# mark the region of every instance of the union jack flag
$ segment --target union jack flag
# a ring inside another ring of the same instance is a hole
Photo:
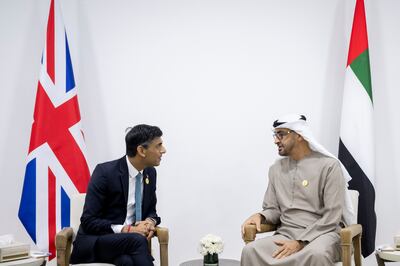
[[[38,84],[29,149],[23,187],[18,216],[28,233],[39,249],[51,252],[50,260],[55,257],[55,233],[64,227],[69,226],[70,220],[70,198],[72,194],[85,192],[90,176],[88,165],[86,159],[84,137],[81,128],[81,121],[75,84],[67,37],[58,1],[51,0],[47,27],[45,47],[42,55],[40,76]]]

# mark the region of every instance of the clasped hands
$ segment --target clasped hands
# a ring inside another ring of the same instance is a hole
[[[290,256],[290,255],[295,253],[299,251],[304,248],[305,244],[303,241],[293,240],[275,240],[274,243],[279,247],[273,252],[272,257],[274,258],[279,259]],[[261,232],[261,222],[263,218],[261,214],[260,213],[256,213],[248,218],[242,225],[242,238],[244,235],[244,229],[246,225],[255,225],[256,227],[257,232]]]
[[[148,239],[152,238],[154,234],[155,230],[155,225],[154,221],[150,219],[146,219],[146,220],[135,223],[135,225],[125,225],[122,229],[122,233],[138,233],[144,236]]]

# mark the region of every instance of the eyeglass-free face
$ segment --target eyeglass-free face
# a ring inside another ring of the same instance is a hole
[[[161,165],[160,164],[162,155],[167,152],[163,144],[163,141],[161,137],[157,137],[148,143],[144,143],[140,145],[138,145],[142,147],[143,156],[145,163],[146,167],[155,166]]]

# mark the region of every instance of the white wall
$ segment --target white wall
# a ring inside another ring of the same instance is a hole
[[[197,252],[198,240],[207,233],[219,234],[227,243],[222,257],[238,259],[243,245],[240,235],[240,225],[247,216],[260,209],[267,182],[266,173],[277,154],[270,132],[271,124],[279,115],[291,112],[306,114],[316,136],[333,153],[337,153],[342,91],[354,2],[342,0],[268,1],[188,0],[151,1],[61,0],[74,68],[91,170],[97,163],[123,156],[124,150],[124,129],[139,122],[158,125],[164,130],[164,140],[168,151],[158,170],[158,210],[164,225],[170,229],[170,264],[177,265],[184,260],[201,257]],[[48,11],[48,0],[1,0],[0,5],[0,72],[1,88],[0,109],[0,203],[0,234],[13,233],[20,241],[29,241],[17,215],[24,174],[36,90]],[[376,207],[378,218],[377,244],[391,242],[394,234],[400,231],[400,217],[394,210],[400,202],[399,130],[400,118],[396,103],[400,100],[398,65],[400,61],[399,0],[366,1],[376,126]],[[374,265],[372,256],[366,265]]]

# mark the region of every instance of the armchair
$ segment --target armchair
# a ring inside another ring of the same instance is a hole
[[[72,249],[72,243],[75,235],[79,227],[80,221],[80,217],[82,212],[86,194],[77,194],[71,197],[71,210],[70,223],[71,227],[66,227],[56,234],[56,240],[57,266],[65,266],[70,265],[69,262]],[[160,266],[168,266],[168,249],[169,233],[167,228],[157,227],[156,228],[155,236],[159,239],[158,240],[160,248]],[[91,263],[89,264],[78,264],[80,265],[101,266],[99,265],[106,266],[110,265],[112,264],[100,263]],[[149,241],[149,250],[151,250],[151,238]]]
[[[341,239],[342,257],[342,263],[336,263],[335,266],[341,266],[339,265],[347,266],[351,266],[352,246],[354,251],[354,261],[356,266],[361,266],[361,244],[362,226],[359,224],[353,224],[341,229],[340,235]],[[256,234],[268,232],[275,231],[278,225],[268,224],[261,224],[261,231],[257,232],[255,225],[246,225],[244,229],[244,234],[243,239],[246,244],[250,242],[255,240]],[[353,206],[355,210],[357,216],[358,200],[358,192],[354,190],[350,190]]]

